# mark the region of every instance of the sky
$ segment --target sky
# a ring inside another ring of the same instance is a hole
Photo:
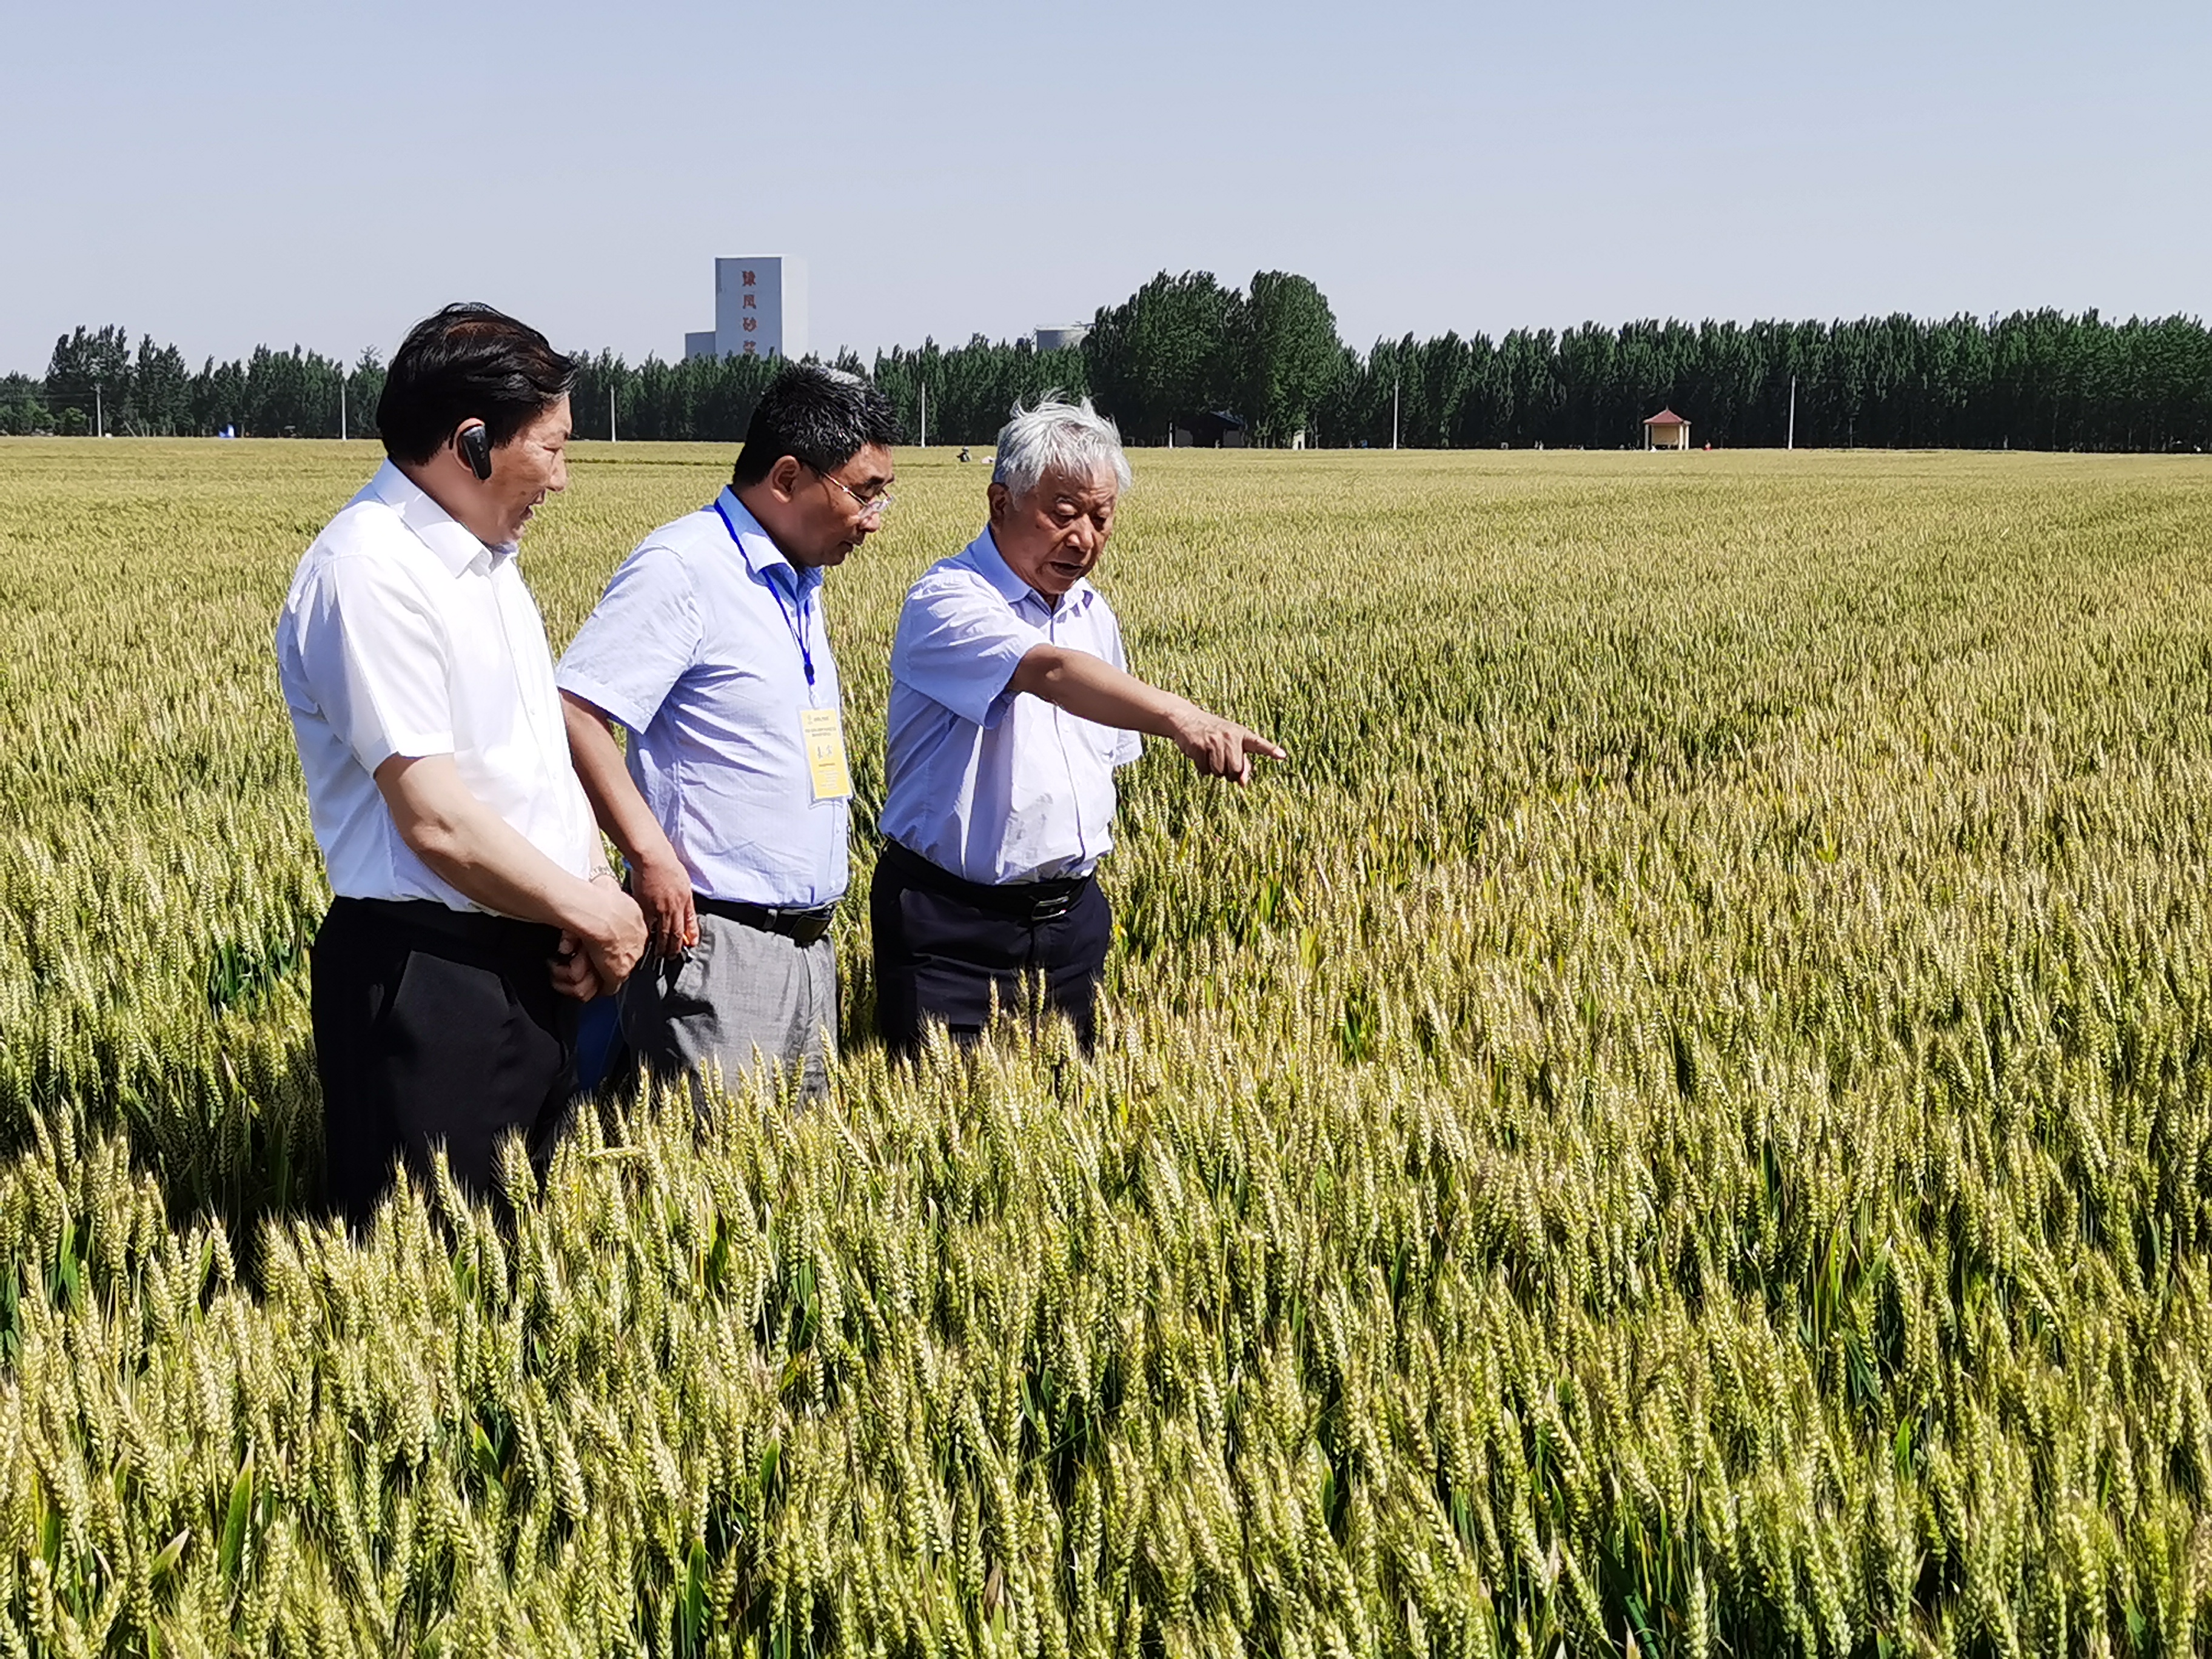
[[[165,4],[0,0],[0,368],[42,373],[58,334],[110,323],[180,345],[192,363],[268,345],[387,356],[412,320],[453,299],[485,299],[542,327],[561,347],[680,356],[684,331],[712,327],[714,257],[785,253],[808,261],[815,349],[1006,337],[1088,318],[1161,270],[1206,270],[1240,287],[1261,269],[1305,274],[1329,297],[1346,341],[1628,320],[2098,309],[2108,315],[2212,313],[2212,6],[2201,0],[1826,5],[1583,0],[1425,6],[1171,3],[879,6],[653,3]]]

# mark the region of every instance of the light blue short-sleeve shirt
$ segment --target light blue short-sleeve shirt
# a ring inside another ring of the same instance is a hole
[[[933,567],[909,591],[901,613],[891,652],[884,834],[940,867],[981,884],[1012,884],[1089,873],[1110,846],[1115,795],[1113,771],[1141,754],[1139,735],[1079,719],[1037,697],[1013,693],[1008,684],[1024,654],[1042,643],[1073,648],[1127,667],[1119,625],[1105,599],[1087,580],[1078,581],[1054,607],[1012,572],[988,530],[963,552]]]
[[[819,907],[841,898],[848,882],[848,799],[816,799],[800,717],[804,709],[840,709],[840,684],[821,610],[822,571],[794,567],[729,489],[711,506],[653,532],[615,573],[600,603],[561,658],[557,684],[603,710],[629,730],[628,771],[702,894],[720,900],[781,908]]]

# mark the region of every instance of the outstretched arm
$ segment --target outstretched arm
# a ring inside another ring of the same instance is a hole
[[[1093,654],[1047,643],[1034,647],[1024,655],[1008,684],[1012,690],[1037,696],[1084,720],[1164,738],[1172,742],[1205,774],[1249,782],[1254,754],[1281,761],[1286,753],[1269,739],[1181,697],[1152,686]]]

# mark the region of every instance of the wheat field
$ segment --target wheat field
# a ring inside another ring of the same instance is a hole
[[[516,1164],[511,1228],[441,1189],[400,1195],[362,1245],[311,1212],[320,1158],[303,963],[325,897],[269,642],[299,552],[377,461],[364,444],[2,441],[0,471],[0,1651],[16,1654],[1334,1655],[2190,1654],[2212,1642],[2212,467],[2197,459],[1827,454],[1146,453],[1102,571],[1139,672],[1271,733],[1292,757],[1241,793],[1204,782],[1160,744],[1128,773],[1107,883],[1119,920],[1097,1054],[1013,1017],[983,1052],[892,1072],[872,1046],[865,905],[840,921],[848,1053],[828,1106],[799,1115],[751,1079],[702,1128],[684,1101],[597,1102],[541,1183]],[[902,453],[898,508],[829,589],[857,784],[856,887],[872,862],[889,638],[904,585],[978,527],[984,470]],[[524,553],[557,649],[641,533],[712,495],[726,450],[586,445]]]

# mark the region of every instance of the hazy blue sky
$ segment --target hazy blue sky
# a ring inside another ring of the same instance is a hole
[[[388,352],[410,320],[452,297],[486,298],[542,326],[562,345],[679,356],[684,330],[711,326],[714,255],[786,252],[809,259],[816,348],[1010,336],[1089,315],[1161,269],[1206,268],[1237,284],[1263,267],[1306,273],[1331,297],[1346,340],[1644,316],[1822,316],[2095,307],[2112,314],[2212,312],[2212,3],[1573,3],[1451,6],[1138,3],[1078,7],[483,3],[165,5],[0,0],[0,368],[42,371],[58,332],[112,321],[178,343],[194,361],[269,344]]]

